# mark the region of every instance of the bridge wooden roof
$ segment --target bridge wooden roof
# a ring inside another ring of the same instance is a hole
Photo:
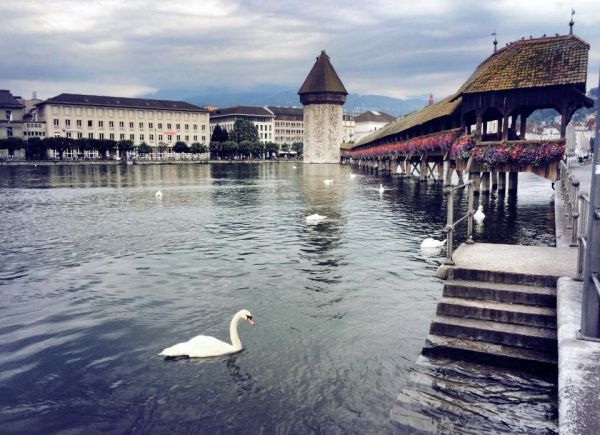
[[[435,104],[408,115],[359,140],[353,147],[359,147],[385,137],[403,132],[411,128],[454,113],[462,102],[462,97],[472,94],[498,91],[566,85],[580,86],[585,90],[587,71],[589,44],[574,35],[547,37],[532,39],[523,39],[512,43],[493,54],[481,63],[456,93]]]
[[[585,87],[587,72],[589,44],[574,35],[560,36],[518,40],[499,50],[480,64],[474,72],[458,91],[456,95],[484,92],[574,84],[581,84]]]
[[[432,105],[427,106],[420,110],[409,114],[387,125],[367,136],[359,140],[353,147],[357,147],[387,136],[403,132],[409,129],[441,117],[451,115],[459,106],[462,100],[459,95],[457,99],[457,94],[453,94]]]

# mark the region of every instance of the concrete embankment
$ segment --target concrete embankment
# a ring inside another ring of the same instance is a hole
[[[292,163],[299,164],[303,162],[299,160],[272,159],[274,160],[137,160],[131,163],[134,165],[186,165],[209,164],[221,164],[240,163],[244,164],[261,163]],[[32,166],[74,166],[97,165],[125,165],[125,162],[114,160],[41,160],[39,161],[0,161],[0,166],[23,166],[27,167]]]

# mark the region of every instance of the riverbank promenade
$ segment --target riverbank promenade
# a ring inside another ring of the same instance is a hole
[[[600,434],[600,393],[600,342],[587,341],[578,339],[581,321],[583,283],[567,275],[558,280],[557,291],[558,365],[559,427],[559,433],[567,435],[574,434]],[[567,249],[571,239],[571,230],[567,230],[566,211],[559,191],[557,190],[555,201],[557,245],[557,249]],[[573,168],[572,173],[580,183],[580,192],[589,194],[591,185],[592,169],[590,164]],[[575,250],[573,255],[576,259],[577,252],[576,248],[569,248]]]

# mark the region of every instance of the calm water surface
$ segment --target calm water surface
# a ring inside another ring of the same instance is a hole
[[[443,257],[423,255],[418,248],[423,237],[440,236],[445,222],[445,205],[440,185],[363,174],[350,181],[348,167],[280,163],[165,166],[0,167],[0,433],[300,433],[509,432],[546,433],[555,430],[555,385],[514,373],[418,359],[443,286],[433,275]],[[476,240],[547,245],[554,243],[552,191],[547,181],[522,175],[519,195],[482,197],[488,218],[476,231]],[[256,326],[239,325],[244,351],[230,357],[167,361],[156,355],[164,348],[202,333],[228,340],[228,325],[234,313],[243,307],[253,311]],[[316,212],[329,218],[318,226],[307,226],[303,218]],[[381,181],[387,190],[381,197],[377,191]],[[331,187],[322,183],[324,178],[336,179]],[[154,197],[158,188],[164,193],[161,201]]]

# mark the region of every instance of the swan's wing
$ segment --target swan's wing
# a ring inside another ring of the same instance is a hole
[[[200,335],[193,338],[186,342],[176,344],[163,350],[159,355],[164,356],[177,356],[204,357],[217,356],[232,353],[240,350],[235,348],[230,344],[226,343],[213,337]]]

